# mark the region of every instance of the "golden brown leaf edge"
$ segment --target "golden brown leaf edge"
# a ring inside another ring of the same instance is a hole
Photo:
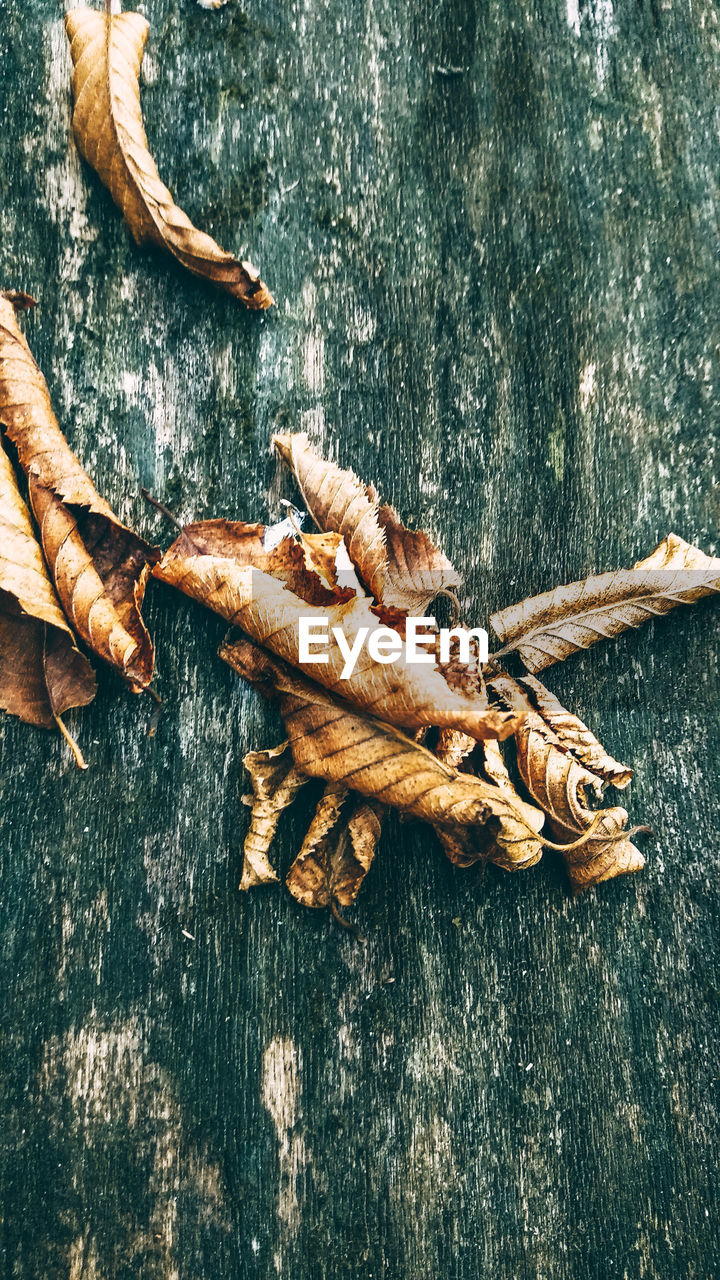
[[[120,522],[96,490],[67,444],[52,410],[47,385],[18,326],[12,300],[0,294],[0,422],[16,451],[27,480],[31,508],[38,524],[45,561],[66,619],[90,650],[113,666],[135,693],[149,687],[154,661],[153,647],[140,612],[150,566],[159,559],[159,552]]]
[[[187,269],[235,297],[253,310],[271,307],[273,298],[251,262],[239,261],[198,228],[177,205],[161,179],[147,143],[140,102],[139,73],[150,24],[141,14],[129,12],[116,15],[87,8],[76,8],[66,14],[66,29],[72,47],[74,104],[73,127],[79,151],[97,173],[119,207],[137,244],[152,243],[170,254]]]

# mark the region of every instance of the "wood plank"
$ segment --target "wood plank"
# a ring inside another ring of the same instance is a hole
[[[3,1004],[1,1169],[3,1273],[14,1280],[335,1278],[515,1277],[521,1280],[714,1275],[720,1264],[714,1209],[718,1136],[718,606],[708,602],[548,672],[548,684],[637,772],[627,806],[658,832],[643,873],[572,901],[553,857],[522,876],[454,872],[427,831],[391,819],[358,907],[364,948],[279,890],[239,897],[244,750],[276,741],[278,722],[215,656],[222,623],[156,585],[146,603],[166,710],[155,738],[145,737],[152,708],[102,671],[96,704],[70,719],[92,767],[79,775],[59,740],[6,719],[0,725]],[[148,135],[162,175],[193,220],[259,266],[279,305],[257,317],[131,241],[111,201],[70,141],[70,62],[57,3],[5,0],[0,31],[2,80],[0,280],[40,299],[25,327],[70,443],[121,517],[164,543],[169,533],[139,496],[144,484],[184,517],[272,518],[293,490],[268,453],[272,430],[304,428],[326,452],[374,481],[407,521],[428,528],[463,572],[473,619],[556,582],[633,561],[670,530],[718,552],[717,184],[718,14],[714,4],[426,0],[250,0],[213,12],[167,0],[146,0],[150,29],[142,92]],[[281,828],[279,859],[287,867],[311,814],[308,798]]]

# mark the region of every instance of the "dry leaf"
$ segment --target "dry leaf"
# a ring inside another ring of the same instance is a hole
[[[339,834],[337,846],[330,859],[329,878],[330,901],[345,907],[353,904],[374,859],[375,851],[380,837],[385,806],[376,800],[362,800],[353,795],[350,814],[344,818],[344,825]]]
[[[150,564],[158,558],[156,550],[119,522],[108,505],[99,495],[68,446],[53,413],[46,383],[16,322],[13,306],[6,296],[0,294],[0,420],[15,448],[28,481],[30,502],[39,527],[45,559],[65,614],[88,647],[116,667],[134,691],[147,687],[152,677],[153,651],[140,611]]]
[[[308,781],[307,775],[303,775],[295,768],[288,743],[284,742],[275,748],[247,753],[242,760],[250,775],[253,794],[244,800],[251,805],[251,824],[244,842],[244,859],[242,877],[239,887],[242,891],[261,884],[277,882],[278,876],[269,861],[268,854],[282,812],[291,805],[297,793]]]
[[[571,752],[579,762],[585,765],[590,772],[619,789],[625,789],[633,778],[633,770],[610,757],[588,727],[579,719],[566,710],[552,694],[535,677],[527,676],[519,680],[520,685],[530,694],[530,701],[557,736],[563,748]]]
[[[277,530],[283,530],[287,523],[284,519],[279,525],[247,525],[239,520],[203,520],[194,525],[185,525],[182,533],[165,553],[157,575],[167,582],[169,573],[182,572],[183,561],[192,556],[212,556],[232,562],[241,568],[257,568],[285,586],[308,604],[337,604],[357,594],[357,582],[351,565],[348,573],[342,553],[345,544],[338,534],[305,535],[298,532],[277,537]]]
[[[304,553],[306,566],[320,577],[327,587],[333,591],[349,591],[361,597],[365,593],[356,575],[354,567],[349,557],[344,539],[340,534],[332,533],[305,534],[299,531],[298,538]]]
[[[475,739],[455,729],[441,729],[439,733],[435,753],[438,759],[455,770],[459,770],[476,747],[477,743]]]
[[[300,619],[328,620],[329,629],[340,629],[351,646],[362,629],[375,630],[380,622],[366,597],[355,597],[333,606],[311,606],[261,570],[240,566],[233,560],[211,555],[184,555],[180,538],[154,571],[156,577],[211,608],[281,658],[296,666],[300,665]],[[437,668],[408,663],[402,653],[392,665],[375,663],[364,650],[350,677],[342,679],[347,657],[331,636],[326,660],[303,663],[304,674],[388,723],[411,729],[429,725],[456,727],[477,738],[508,736],[515,729],[512,715],[490,708],[482,695],[474,698],[452,691]]]
[[[647,558],[638,562],[630,569],[596,575],[526,600],[492,615],[489,621],[504,646],[494,657],[517,650],[528,670],[536,672],[606,638],[614,638],[626,629],[638,627],[652,617],[666,614],[677,605],[691,603],[720,590],[720,558],[711,557],[670,533]]]
[[[301,434],[278,434],[272,438],[275,447],[294,475],[308,510],[320,529],[343,535],[351,559],[372,596],[386,607],[421,616],[438,593],[459,586],[460,580],[452,565],[423,532],[407,530],[391,507],[379,505],[375,491],[364,485],[353,472],[319,458],[310,448],[306,436]]]
[[[54,590],[9,458],[0,443],[0,707],[30,724],[52,728],[65,710],[90,703],[95,695],[95,681],[90,663],[77,649]]]
[[[523,800],[515,790],[507,770],[497,741],[489,740],[479,743],[453,730],[442,730],[434,753],[442,762],[456,769],[478,776],[474,764],[476,758],[482,779],[502,790],[517,810],[524,814],[528,826],[539,832],[544,824],[544,813]],[[510,850],[497,844],[489,830],[459,829],[436,827],[436,831],[445,852],[451,862],[459,867],[467,867],[481,860],[491,862],[509,871],[525,869],[537,862],[541,854],[541,846],[530,842],[513,846]]]
[[[261,309],[271,306],[273,299],[252,264],[236,260],[209,236],[196,228],[176,203],[161,179],[148,147],[140,105],[139,75],[149,24],[139,13],[111,14],[81,7],[66,14],[66,30],[72,46],[74,104],[73,127],[79,150],[109,190],[138,244],[152,243],[172,254],[183,266],[241,300],[248,308]]]
[[[477,826],[487,824],[489,834],[511,862],[527,866],[541,856],[536,826],[529,824],[525,810],[499,788],[468,775],[457,773],[400,731],[358,712],[246,640],[222,644],[220,654],[237,672],[267,695],[278,698],[296,766],[303,773],[347,786],[365,796],[440,827]]]
[[[382,805],[374,801],[364,800],[337,783],[330,783],[326,787],[300,851],[289,872],[285,883],[297,901],[308,907],[349,906],[353,904],[373,859],[381,828]]]
[[[295,898],[304,905],[315,907],[328,906],[332,898],[329,887],[330,871],[333,852],[333,838],[337,833],[341,812],[350,797],[350,792],[340,784],[330,783],[325,788],[300,851],[292,865],[286,879],[287,886]]]
[[[583,836],[598,819],[598,811],[588,808],[589,794],[601,799],[604,789],[604,781],[578,762],[536,710],[531,706],[516,682],[509,677],[499,676],[492,679],[491,688],[509,705],[526,713],[515,734],[518,766],[522,779],[532,798],[548,816],[552,830],[560,842],[567,844]],[[628,838],[617,838],[626,828],[628,814],[622,807],[615,807],[601,811],[597,832],[581,847],[563,852],[570,881],[576,891],[628,872],[637,871],[644,866],[644,857]]]
[[[297,774],[323,778],[327,787],[286,883],[296,898],[311,907],[352,903],[373,856],[384,804],[432,824],[452,861],[464,867],[483,859],[513,871],[537,862],[546,846],[561,852],[576,890],[645,865],[631,837],[624,808],[592,809],[608,783],[627,787],[633,771],[610,757],[589,729],[532,676],[516,682],[490,661],[486,688],[479,649],[467,663],[451,648],[449,660],[418,669],[400,654],[392,664],[377,663],[357,638],[383,624],[405,639],[409,611],[424,613],[435,594],[458,582],[452,567],[422,533],[410,533],[356,476],[316,457],[303,435],[275,437],[275,445],[293,471],[321,533],[283,540],[264,528],[215,521],[189,527],[164,558],[155,575],[211,607],[252,638],[223,644],[220,656],[263,692],[279,701]],[[496,614],[492,621],[510,651],[517,648],[529,667],[539,667],[673,607],[719,590],[720,564],[672,535],[630,571],[597,576]],[[300,621],[325,624],[328,662],[300,659]],[[496,739],[514,734],[520,776],[534,804],[517,794]],[[343,583],[341,559],[346,549],[370,595],[365,597],[356,579]],[[256,879],[277,878],[267,859],[268,835]],[[539,835],[546,819],[559,844]],[[434,755],[417,740],[433,738],[438,731]],[[362,655],[354,670],[346,657],[355,649]]]

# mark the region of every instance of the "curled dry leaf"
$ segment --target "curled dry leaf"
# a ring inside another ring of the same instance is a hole
[[[90,703],[95,695],[95,681],[90,663],[77,649],[52,585],[32,525],[30,515],[20,494],[11,463],[0,443],[0,707],[30,724],[51,728],[66,709]]]
[[[498,742],[489,740],[479,745],[478,751],[480,755],[479,776],[488,783],[499,788],[524,815],[528,825],[539,831],[544,825],[545,815],[541,808],[531,804],[519,796],[511,780]],[[483,839],[480,843],[482,853],[487,860],[509,871],[523,870],[534,864],[537,860],[533,850],[525,850],[526,860],[521,862],[516,856],[510,857],[507,850],[498,845],[492,838],[491,833],[481,833]]]
[[[66,30],[72,46],[74,104],[73,127],[79,150],[109,190],[138,244],[152,243],[173,255],[184,267],[241,300],[248,308],[265,309],[274,301],[255,268],[248,262],[240,262],[222,248],[208,235],[197,229],[174,201],[172,195],[162,181],[148,146],[140,105],[139,75],[149,24],[139,13],[112,14],[80,7],[66,14]]]
[[[626,827],[628,815],[625,809],[617,807],[602,810],[598,821],[598,811],[588,808],[590,793],[599,799],[603,794],[604,780],[579,763],[535,708],[528,702],[518,684],[508,676],[492,678],[491,687],[506,703],[526,713],[515,734],[518,766],[522,779],[532,798],[548,816],[552,831],[562,843],[570,843],[582,836],[597,822],[596,832],[580,847],[563,853],[571,885],[578,891],[622,874],[639,870],[644,866],[644,857],[628,838],[619,838]]]
[[[461,771],[481,776],[484,781],[502,790],[516,808],[523,813],[529,827],[539,832],[544,824],[544,813],[522,799],[515,790],[504,762],[498,741],[488,740],[479,744],[454,730],[442,730],[434,752],[442,762]],[[541,854],[541,847],[537,842],[514,845],[511,849],[498,845],[489,829],[453,828],[437,826],[436,831],[446,855],[455,866],[467,867],[481,860],[491,862],[509,871],[526,869],[537,862]]]
[[[474,750],[477,744],[475,739],[455,729],[441,729],[439,733],[435,753],[438,759],[450,767],[456,770],[460,769]]]
[[[489,834],[512,863],[529,864],[541,855],[536,826],[529,823],[525,810],[499,788],[455,771],[399,730],[357,711],[247,640],[222,644],[220,654],[238,673],[268,696],[277,697],[296,765],[303,773],[352,788],[360,794],[440,827],[487,826]]]
[[[67,444],[53,412],[46,383],[17,324],[13,307],[6,296],[0,296],[0,420],[15,448],[27,478],[31,506],[39,526],[44,554],[61,604],[74,629],[92,651],[116,667],[135,692],[148,686],[153,673],[153,648],[140,613],[150,563],[158,559],[158,553],[118,520],[106,502],[100,497]]]
[[[239,888],[245,890],[261,884],[278,882],[278,876],[269,861],[268,853],[282,812],[291,805],[297,793],[309,779],[295,768],[288,743],[284,742],[275,748],[246,753],[243,762],[250,776],[253,794],[244,799],[251,805],[251,824],[244,842],[243,872]]]
[[[233,560],[211,555],[183,555],[180,538],[154,571],[156,577],[211,608],[281,658],[296,666],[300,665],[300,619],[317,623],[326,619],[330,630],[342,631],[348,646],[354,645],[362,629],[376,630],[379,621],[366,597],[355,597],[331,606],[310,605],[261,570],[240,566]],[[365,650],[348,678],[341,678],[348,658],[335,638],[331,635],[325,663],[319,660],[302,663],[305,674],[322,685],[337,690],[348,701],[389,723],[411,729],[432,725],[460,728],[475,738],[506,737],[514,731],[513,715],[490,708],[482,695],[474,698],[453,691],[437,668],[408,663],[402,653],[391,666],[373,661]]]
[[[286,878],[287,887],[295,898],[305,906],[316,908],[331,906],[347,907],[353,904],[373,860],[381,828],[382,805],[376,801],[364,799],[350,792],[340,783],[329,783],[326,787],[300,851]]]
[[[354,473],[318,457],[310,447],[304,433],[274,435],[273,444],[294,475],[308,510],[321,530],[343,535],[351,559],[371,595],[386,607],[421,616],[438,593],[459,586],[460,578],[447,558],[423,532],[407,530],[391,507],[379,504],[375,491],[362,483]]]
[[[489,621],[504,646],[494,657],[516,650],[528,669],[534,673],[606,638],[614,638],[629,628],[637,628],[652,617],[664,615],[680,604],[692,603],[703,597],[720,591],[720,558],[710,556],[670,533],[647,558],[639,561],[630,569],[604,573],[549,591],[493,614]]]
[[[284,536],[277,540],[274,526],[216,519],[187,525],[165,554],[155,576],[174,585],[180,585],[175,579],[183,576],[191,557],[209,557],[188,581],[196,585],[188,594],[201,589],[196,579],[198,573],[207,571],[208,578],[212,559],[231,562],[236,568],[257,569],[287,587],[296,596],[310,604],[327,605],[351,598],[353,592],[340,588],[332,578],[327,544],[320,550],[305,537]]]
[[[447,857],[454,865],[465,868],[480,860],[482,856],[479,845],[471,828],[452,828],[436,826],[435,830],[441,845]],[[468,765],[468,759],[477,746],[476,740],[455,729],[441,729],[433,752],[441,762],[456,771],[473,772]]]
[[[535,677],[527,676],[519,680],[519,684],[529,693],[531,703],[538,711],[546,723],[556,735],[563,748],[571,752],[590,772],[619,789],[625,789],[633,778],[633,770],[610,757],[588,727],[578,718],[565,709],[548,689]]]

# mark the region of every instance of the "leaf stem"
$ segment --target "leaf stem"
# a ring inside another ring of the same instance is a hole
[[[170,509],[163,503],[150,494],[147,489],[141,487],[141,494],[144,499],[163,514],[181,533],[185,533],[184,527]]]
[[[59,715],[55,714],[54,719],[62,735],[70,749],[77,765],[80,770],[87,770],[88,766],[83,756],[79,746],[67,728]]]
[[[450,600],[453,606],[453,615],[450,626],[454,627],[458,624],[460,617],[460,603],[458,597],[455,592],[448,588],[442,587],[437,592],[435,598],[444,597]]]
[[[597,812],[591,824],[583,834],[574,842],[567,844],[559,844],[537,836],[543,847],[563,854],[584,847],[593,837],[607,811],[602,810]],[[643,825],[599,837],[605,843],[618,843],[640,833],[654,835],[650,827]]]
[[[344,929],[352,933],[358,942],[364,943],[366,940],[357,925],[345,919],[340,913],[334,899],[330,899],[330,909],[333,919]]]

